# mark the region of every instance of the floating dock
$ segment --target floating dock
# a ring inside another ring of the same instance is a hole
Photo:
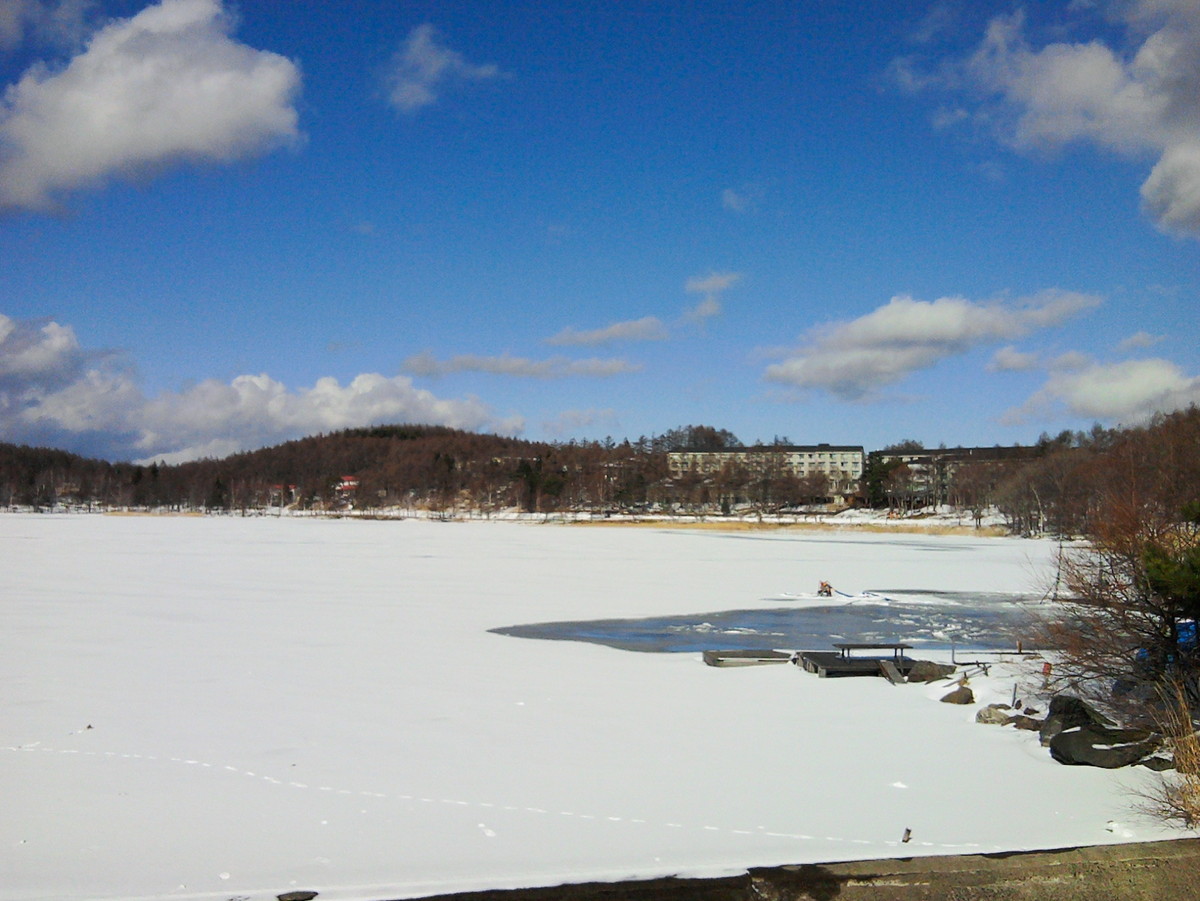
[[[742,649],[733,650],[707,650],[703,652],[703,660],[707,665],[722,667],[776,664],[789,662],[793,655],[786,652],[774,650]]]

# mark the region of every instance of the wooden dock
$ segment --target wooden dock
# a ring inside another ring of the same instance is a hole
[[[792,659],[792,655],[785,652],[773,650],[741,649],[732,650],[705,650],[702,655],[706,665],[722,667],[761,665],[787,663]]]
[[[858,676],[884,676],[894,683],[905,680],[916,661],[906,656],[904,652],[912,649],[910,645],[901,643],[839,643],[833,645],[835,651],[803,651],[794,656],[794,661],[808,672],[817,674],[820,678]],[[852,652],[889,651],[891,655],[872,654],[868,656],[857,656]]]

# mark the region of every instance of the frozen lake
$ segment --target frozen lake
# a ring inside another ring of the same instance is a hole
[[[849,594],[882,587],[896,607],[875,606],[872,628],[911,629],[900,617],[940,617],[941,627],[963,628],[973,607],[929,592],[1010,600],[1041,596],[1052,573],[1053,543],[1040,541],[790,532],[756,532],[343,520],[62,516],[0,515],[4,591],[0,604],[0,893],[5,899],[272,898],[283,890],[317,890],[322,900],[412,897],[461,890],[677,874],[719,875],[759,865],[1068,846],[1173,836],[1132,816],[1130,793],[1148,774],[1061,767],[1028,734],[974,724],[974,710],[936,703],[945,686],[892,686],[878,679],[820,680],[793,667],[711,669],[695,653],[633,653],[589,642],[521,640],[489,630],[520,624],[687,618],[730,610],[796,611],[810,602],[788,599],[826,579]],[[1031,693],[1023,673],[1003,665],[972,681],[980,703]]]

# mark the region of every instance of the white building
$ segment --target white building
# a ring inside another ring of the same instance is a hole
[[[670,476],[675,479],[690,475],[710,477],[730,467],[756,474],[772,471],[799,478],[820,474],[829,480],[829,495],[844,502],[858,491],[864,468],[865,456],[863,446],[819,445],[787,446],[775,445],[705,451],[681,451],[667,453]]]

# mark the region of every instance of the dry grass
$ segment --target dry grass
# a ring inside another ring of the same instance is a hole
[[[879,534],[967,535],[978,537],[1001,537],[1008,534],[1002,527],[989,526],[978,529],[969,525],[923,525],[899,522],[891,524],[868,522],[762,522],[743,520],[677,520],[668,518],[630,520],[581,520],[568,522],[567,525],[626,528],[666,528],[688,530],[738,532],[757,531],[795,531],[832,532],[855,531]]]
[[[1144,812],[1161,821],[1178,824],[1190,829],[1200,826],[1200,734],[1196,731],[1184,689],[1180,686],[1174,686],[1172,691],[1165,692],[1164,702],[1159,725],[1174,756],[1175,773],[1166,773],[1156,785],[1142,794],[1140,807]]]

